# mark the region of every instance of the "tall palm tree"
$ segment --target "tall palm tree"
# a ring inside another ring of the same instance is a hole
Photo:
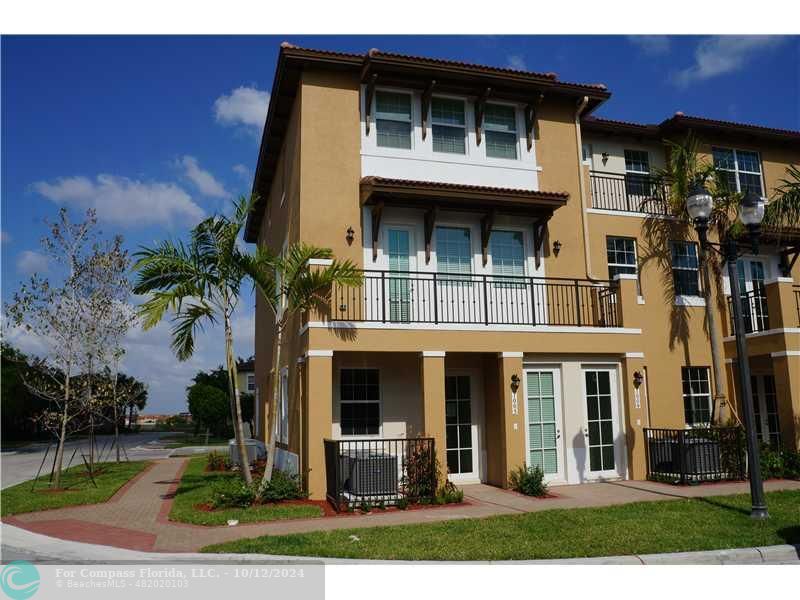
[[[786,168],[786,177],[780,180],[778,185],[766,208],[764,222],[767,226],[797,228],[800,224],[800,168],[796,165],[791,165]]]
[[[662,183],[657,188],[665,191],[656,201],[665,202],[669,216],[676,217],[681,225],[656,217],[646,218],[643,227],[644,233],[655,253],[662,253],[677,226],[684,226],[685,233],[689,233],[689,218],[686,209],[686,200],[694,183],[699,181],[707,185],[714,200],[713,208],[709,220],[709,227],[721,237],[740,228],[741,224],[736,220],[739,194],[728,189],[725,178],[706,160],[700,156],[700,141],[691,133],[678,142],[667,140],[668,158],[666,167],[656,171],[655,176]],[[721,290],[721,267],[715,255],[709,255],[703,247],[698,248],[699,269],[702,280],[701,292],[705,301],[705,324],[711,347],[714,376],[714,398],[711,415],[712,423],[718,414],[718,407],[726,403],[726,380],[724,370],[724,354],[718,327],[717,307],[712,302],[712,279],[717,290]],[[665,273],[670,271],[670,259],[662,254],[659,258],[665,268]],[[664,281],[674,297],[671,277],[666,276]]]
[[[264,248],[257,248],[256,253],[245,257],[244,268],[260,290],[272,315],[274,323],[272,385],[267,427],[268,452],[264,476],[260,486],[262,490],[271,478],[274,465],[276,438],[276,418],[281,379],[280,370],[284,331],[295,316],[313,310],[325,314],[330,308],[333,286],[360,286],[364,277],[352,262],[333,260],[332,249],[316,247],[305,243],[298,243],[291,246],[281,256],[273,256]],[[328,264],[312,264],[313,259],[325,259],[332,261]]]
[[[241,289],[249,269],[254,269],[259,260],[266,261],[268,256],[250,257],[238,249],[237,240],[255,199],[241,198],[235,202],[233,216],[215,215],[199,223],[191,232],[189,243],[165,241],[153,248],[143,247],[136,255],[137,261],[133,268],[139,273],[133,293],[150,295],[149,299],[140,306],[138,311],[145,330],[156,326],[169,311],[172,315],[172,348],[180,361],[186,360],[193,355],[196,335],[205,325],[223,321],[228,387],[234,431],[243,476],[247,484],[252,484],[252,477],[243,438],[242,412],[237,381],[237,370],[233,347],[232,317],[238,305]],[[274,296],[274,282],[267,278],[255,280],[256,287],[267,296]],[[259,272],[268,270],[265,265],[261,265]]]

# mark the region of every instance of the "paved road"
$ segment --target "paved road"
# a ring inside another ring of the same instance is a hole
[[[3,488],[34,478],[47,449],[47,443],[37,443],[24,447],[2,452],[0,459],[1,470],[0,479]],[[205,448],[192,449],[186,448],[177,450],[161,448],[158,442],[159,438],[175,434],[167,432],[139,432],[141,433],[121,435],[121,442],[125,449],[130,460],[144,460],[164,458],[178,452],[188,454],[196,452],[205,452]],[[87,438],[66,442],[64,465],[69,461],[75,448],[79,448],[72,465],[81,464],[80,452],[88,453],[90,445]],[[97,436],[97,445],[98,451],[106,445],[105,457],[114,435]],[[50,450],[43,472],[49,473],[55,449],[54,445]],[[115,451],[111,451],[111,461]]]

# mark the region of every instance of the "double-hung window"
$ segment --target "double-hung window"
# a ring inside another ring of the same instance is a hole
[[[431,117],[433,141],[433,151],[446,153],[465,154],[466,150],[465,142],[466,136],[465,113],[464,102],[460,100],[434,97],[431,103]]]
[[[625,149],[624,152],[626,171],[626,185],[628,195],[641,196],[650,196],[650,169],[648,152],[644,151]]]
[[[470,237],[470,230],[466,228],[450,227],[436,227],[436,239],[437,269],[439,273],[447,273],[467,275],[464,281],[468,281],[472,268],[472,253]],[[457,276],[452,279],[459,279]]]
[[[255,391],[255,375],[253,374],[247,374],[247,391],[251,393]]]
[[[715,168],[723,173],[729,191],[744,193],[748,191],[753,191],[763,196],[761,165],[759,156],[757,152],[716,147],[712,149]]]
[[[380,410],[379,371],[375,369],[340,369],[340,418],[341,434],[345,436],[352,435],[378,435],[380,428]]]
[[[674,291],[676,296],[700,296],[699,273],[699,267],[697,251],[697,247],[695,243],[682,241],[670,241],[671,255],[671,261],[673,277]]]
[[[375,113],[377,136],[377,146],[382,147],[406,149],[411,149],[412,116],[411,101],[411,95],[405,93],[385,92],[378,91],[375,95],[376,108]]]
[[[517,133],[516,112],[514,106],[487,103],[484,108],[483,125],[487,158],[517,159],[518,137]]]
[[[607,236],[607,258],[609,279],[613,280],[617,274],[629,274],[638,275],[638,270],[635,240],[632,238]]]
[[[505,307],[518,306],[522,298],[525,288],[525,254],[523,233],[518,231],[495,230],[491,232],[489,246],[492,263],[492,273],[500,277],[494,278],[492,290],[495,295],[494,302],[499,310]]]
[[[685,423],[690,426],[709,426],[711,417],[711,398],[708,367],[682,367],[682,381]]]

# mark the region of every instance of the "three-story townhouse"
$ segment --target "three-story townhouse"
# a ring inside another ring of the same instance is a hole
[[[262,299],[257,299],[255,364],[258,432],[263,439],[272,378],[279,378],[281,392],[275,422],[281,465],[297,458],[311,497],[390,498],[410,482],[409,464],[433,450],[448,478],[458,483],[482,482],[505,487],[512,468],[539,465],[551,484],[646,477],[645,428],[701,425],[711,352],[695,287],[690,228],[678,222],[670,273],[686,291],[667,303],[659,264],[642,262],[644,213],[636,203],[649,196],[649,170],[665,162],[663,138],[697,126],[677,118],[655,127],[596,120],[589,115],[611,96],[604,85],[566,83],[552,73],[534,73],[382,52],[350,54],[282,46],[280,51],[253,189],[261,198],[247,225],[246,239],[279,252],[300,240],[331,249],[337,258],[352,260],[365,271],[361,287],[333,289],[329,311],[297,316],[287,329],[279,371],[272,374],[274,322]],[[753,284],[758,256],[745,265],[745,279],[769,307],[769,328],[753,314],[751,353],[764,401],[761,414],[769,421],[776,405],[783,443],[796,444],[800,381],[794,281],[800,281],[789,250],[779,267],[774,257],[787,247],[769,247],[762,283]],[[797,133],[750,131],[750,143],[728,143],[726,126],[716,124],[708,131],[716,160],[734,159],[733,175],[747,183],[754,163],[746,151],[757,145],[764,191],[774,189],[782,164],[797,163]]]

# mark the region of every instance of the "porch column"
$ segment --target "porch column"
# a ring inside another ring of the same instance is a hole
[[[625,410],[625,424],[629,477],[635,480],[646,480],[646,463],[645,442],[643,428],[650,425],[647,420],[649,398],[647,392],[646,371],[644,365],[644,352],[627,352],[623,363],[622,378],[622,388]],[[643,376],[641,382],[637,389],[635,374]]]
[[[440,471],[438,475],[438,482],[442,484],[447,472],[445,426],[445,351],[422,351],[420,359],[421,405],[422,422],[421,427],[423,436],[434,438],[437,457],[440,465]]]
[[[800,350],[773,352],[771,356],[775,380],[778,415],[780,423],[782,443],[788,448],[795,450],[800,449]]]
[[[303,472],[307,473],[307,487],[311,500],[324,500],[326,496],[326,480],[324,447],[323,440],[332,437],[332,421],[333,351],[329,350],[308,350],[306,364],[306,376],[307,386],[305,418],[306,423],[303,443],[306,449],[304,462],[302,466]]]
[[[499,441],[501,456],[502,479],[496,482],[504,487],[508,487],[508,476],[511,470],[526,464],[525,431],[525,408],[524,391],[523,352],[501,352],[498,356],[497,383],[496,387],[499,401],[500,425],[500,437]],[[514,398],[515,393],[512,389],[512,379],[515,374],[519,381],[519,386],[516,392],[516,402]],[[486,440],[491,453],[492,441]]]

